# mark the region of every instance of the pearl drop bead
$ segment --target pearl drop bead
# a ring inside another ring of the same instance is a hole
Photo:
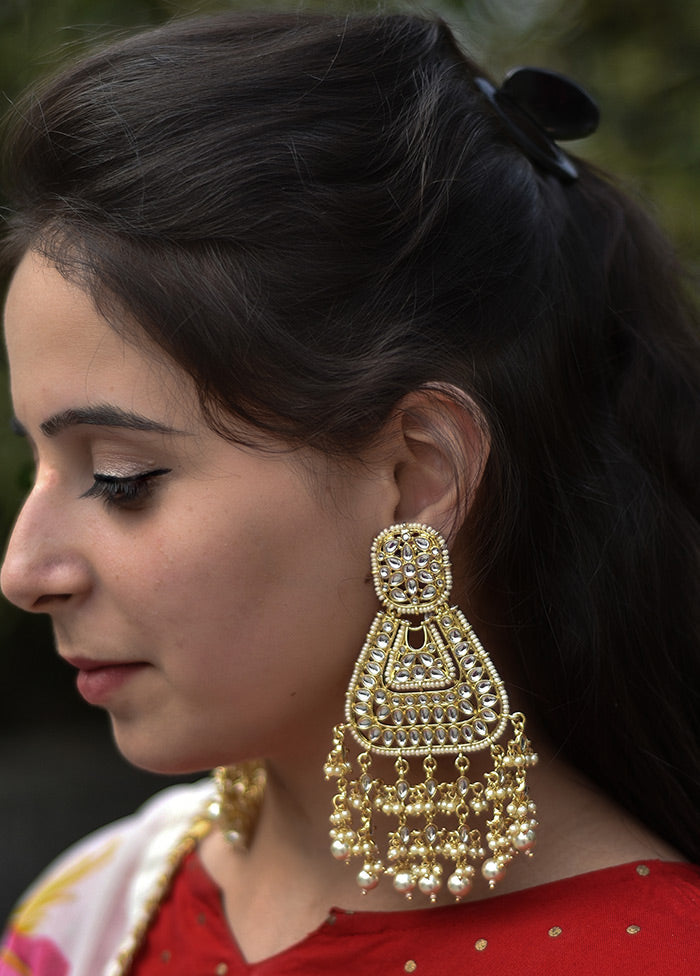
[[[341,860],[346,859],[349,855],[350,851],[348,845],[343,841],[336,839],[331,843],[331,852],[334,858]]]
[[[418,880],[418,887],[421,892],[426,895],[432,895],[439,891],[441,884],[439,879],[433,873],[428,875],[422,875]]]
[[[535,846],[536,838],[534,831],[530,830],[516,834],[513,842],[515,847],[520,851],[528,852]]]
[[[359,887],[366,891],[372,890],[378,885],[379,881],[378,877],[371,872],[363,868],[358,874],[356,879]]]
[[[393,885],[395,890],[401,893],[407,893],[411,891],[415,888],[415,883],[410,873],[411,872],[399,872],[394,876]]]
[[[489,883],[491,885],[496,882],[501,880],[505,875],[505,870],[501,867],[497,861],[493,859],[489,859],[483,863],[481,870],[483,876]]]
[[[447,887],[451,894],[457,898],[465,897],[470,892],[472,885],[471,880],[455,871],[447,880]]]

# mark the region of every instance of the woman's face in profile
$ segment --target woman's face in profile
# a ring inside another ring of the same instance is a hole
[[[119,747],[133,763],[162,771],[194,770],[247,757],[302,752],[310,740],[326,743],[331,726],[340,719],[346,682],[377,604],[367,578],[370,540],[386,523],[386,490],[371,469],[339,469],[311,452],[251,451],[221,438],[205,425],[190,378],[155,348],[125,341],[100,316],[88,296],[32,251],[19,265],[8,295],[5,323],[15,415],[35,450],[36,480],[13,531],[1,574],[6,597],[26,610],[51,614],[60,655],[79,668],[78,686],[87,700],[109,710]]]

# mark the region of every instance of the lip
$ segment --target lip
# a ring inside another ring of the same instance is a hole
[[[99,669],[116,667],[129,666],[133,664],[140,664],[145,662],[136,662],[120,660],[99,660],[81,657],[65,657],[66,662],[80,671],[92,672]]]
[[[83,658],[65,658],[69,663],[78,669],[77,684],[78,691],[87,702],[94,705],[103,705],[128,682],[149,666],[146,662],[98,661],[93,659]]]

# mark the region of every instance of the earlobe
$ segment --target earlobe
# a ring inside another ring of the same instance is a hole
[[[451,542],[463,523],[481,478],[489,452],[489,439],[486,425],[473,401],[462,391],[455,387],[445,385],[414,392],[403,399],[397,408],[395,418],[401,451],[393,472],[398,491],[398,502],[394,513],[396,522],[422,522],[436,528]]]

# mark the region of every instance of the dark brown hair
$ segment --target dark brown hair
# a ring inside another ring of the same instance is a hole
[[[5,185],[11,208],[4,255],[11,265],[29,245],[42,248],[66,274],[86,286],[117,328],[127,328],[124,312],[195,379],[213,427],[239,437],[238,419],[337,456],[354,455],[375,435],[404,394],[436,381],[464,389],[488,423],[492,452],[465,532],[480,573],[479,584],[518,653],[527,687],[556,746],[607,791],[692,858],[700,860],[700,687],[698,554],[700,361],[695,318],[669,246],[649,219],[605,177],[581,161],[579,181],[566,185],[528,161],[472,81],[476,70],[441,22],[406,16],[348,18],[232,15],[173,24],[117,44],[64,72],[18,107],[7,141]]]

